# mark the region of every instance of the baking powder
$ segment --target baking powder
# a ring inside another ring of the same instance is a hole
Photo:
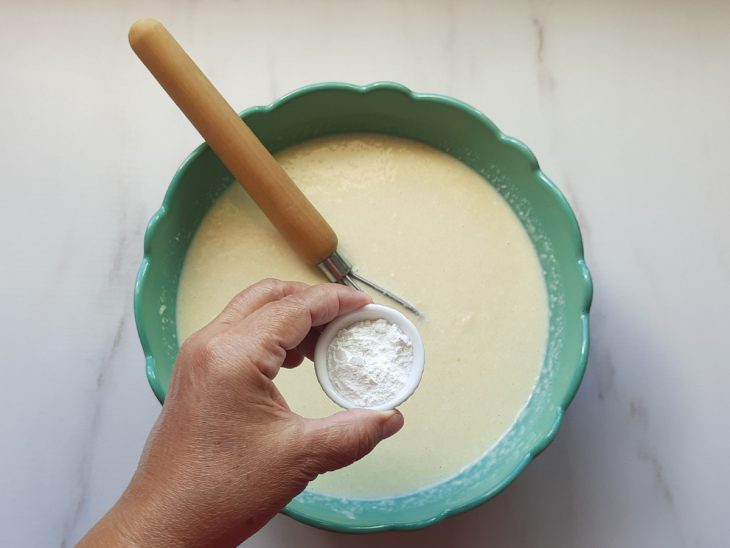
[[[413,348],[411,340],[399,326],[384,319],[359,321],[338,331],[327,349],[327,368],[330,380],[333,386],[342,397],[359,407],[368,407],[381,405],[390,401],[400,394],[410,378],[413,365]]]

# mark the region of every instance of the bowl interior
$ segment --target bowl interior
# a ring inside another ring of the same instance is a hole
[[[450,480],[406,496],[377,500],[345,499],[305,491],[287,506],[285,512],[301,521],[339,531],[365,531],[419,528],[476,505],[495,495],[515,478],[527,463],[551,441],[582,377],[588,352],[588,313],[592,291],[589,273],[585,265],[579,229],[570,207],[555,186],[544,176],[531,152],[521,143],[502,134],[486,117],[464,104],[445,97],[414,94],[398,84],[384,83],[361,87],[342,84],[315,85],[291,94],[268,107],[251,108],[241,116],[272,153],[311,138],[346,132],[379,132],[414,139],[443,150],[472,167],[500,192],[520,218],[538,252],[548,289],[550,316],[547,352],[533,396],[514,426],[484,457]],[[135,312],[139,334],[146,356],[148,378],[157,397],[163,401],[179,343],[176,331],[176,300],[178,280],[187,248],[199,223],[215,199],[233,182],[232,176],[205,144],[190,154],[173,179],[162,206],[150,223],[145,238],[145,257],[139,272],[135,294]]]

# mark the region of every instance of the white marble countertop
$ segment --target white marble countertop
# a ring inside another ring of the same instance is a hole
[[[0,164],[2,168],[0,306],[3,379],[0,386],[0,546],[70,546],[113,503],[128,481],[159,406],[148,387],[131,309],[131,295],[146,221],[157,208],[176,166],[201,140],[128,49],[126,28],[139,16],[156,16],[168,25],[236,108],[262,104],[309,82],[336,80],[360,83],[394,79],[418,91],[450,94],[475,105],[507,132],[525,141],[570,200],[580,220],[595,284],[591,356],[587,375],[556,440],[504,494],[480,508],[416,533],[348,536],[316,530],[280,515],[246,544],[252,547],[407,547],[716,547],[729,545],[729,420],[730,200],[730,3],[722,1],[388,2],[196,2],[4,2],[0,8]]]

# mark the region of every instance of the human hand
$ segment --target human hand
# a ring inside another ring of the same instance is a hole
[[[83,538],[81,545],[235,546],[260,528],[321,473],[341,468],[365,456],[382,440],[399,431],[404,420],[398,411],[346,410],[324,419],[305,419],[291,411],[273,381],[281,367],[293,367],[312,355],[320,326],[371,301],[365,294],[334,283],[311,286],[301,283],[264,280],[239,293],[212,322],[186,340],[178,355],[162,412],[149,437],[138,468],[126,492],[108,514]]]

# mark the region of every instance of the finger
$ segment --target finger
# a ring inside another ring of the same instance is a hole
[[[289,368],[293,368],[299,365],[303,362],[305,355],[297,348],[287,351],[286,356],[282,364],[282,367]]]
[[[287,351],[296,348],[305,338],[312,328],[326,323],[340,314],[354,310],[370,302],[370,298],[363,293],[339,284],[327,283],[309,287],[263,306],[239,322],[235,322],[228,327],[227,332],[231,346],[245,350],[246,361],[253,364],[265,375],[271,379],[275,378],[286,357]]]
[[[317,342],[321,333],[321,327],[313,327],[298,346],[296,348],[302,355],[313,361],[314,359],[314,353]]]
[[[274,343],[287,351],[302,343],[313,327],[324,325],[339,316],[357,309],[372,301],[365,293],[338,284],[326,283],[307,288],[276,301],[268,303],[252,314],[246,319],[253,325],[260,326],[259,333],[266,343]]]
[[[309,285],[302,282],[286,281],[270,278],[258,282],[238,293],[211,323],[228,324],[241,320],[268,303],[281,299],[310,287]]]
[[[307,419],[304,440],[302,461],[312,475],[320,474],[347,466],[360,459],[372,451],[379,442],[393,435],[403,427],[404,421],[402,414],[396,410],[382,412],[359,409],[352,409],[337,413],[329,417],[321,419]]]

